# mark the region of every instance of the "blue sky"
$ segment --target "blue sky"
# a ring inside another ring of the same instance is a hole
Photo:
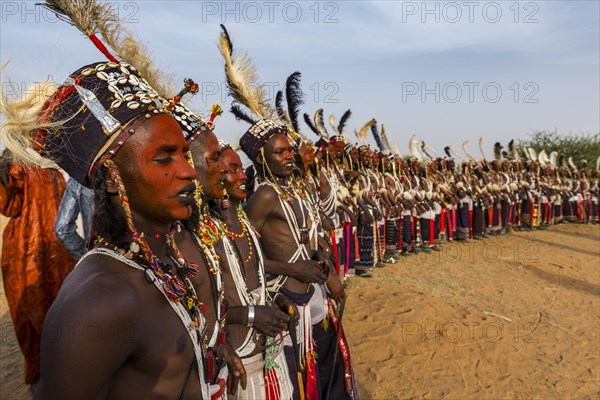
[[[456,150],[464,140],[470,140],[473,154],[479,136],[484,137],[490,155],[494,141],[506,143],[512,138],[524,138],[534,130],[556,130],[560,133],[600,132],[600,1],[430,1],[313,1],[203,2],[181,1],[121,1],[113,6],[136,34],[152,51],[155,62],[175,76],[176,86],[187,76],[200,84],[202,94],[183,100],[200,112],[207,112],[214,101],[229,109],[230,100],[224,93],[223,63],[217,48],[219,23],[225,23],[231,34],[235,48],[246,50],[255,62],[262,81],[280,89],[288,74],[301,71],[307,103],[304,110],[312,115],[319,106],[338,117],[349,107],[354,113],[348,125],[348,134],[373,117],[385,124],[391,142],[397,142],[401,152],[407,152],[408,139],[414,134],[441,152],[445,145],[453,144]],[[3,82],[14,82],[23,87],[47,77],[61,83],[70,72],[87,63],[102,60],[100,53],[75,29],[35,6],[35,2],[1,1],[0,60],[13,59],[2,77]],[[230,141],[240,137],[247,128],[227,111],[218,122],[217,135]]]

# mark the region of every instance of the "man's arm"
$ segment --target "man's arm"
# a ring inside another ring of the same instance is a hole
[[[42,335],[41,362],[41,377],[39,389],[36,393],[36,399],[95,399],[103,390],[112,377],[132,354],[137,345],[140,330],[138,319],[140,305],[134,292],[124,285],[115,283],[115,278],[107,276],[97,276],[93,279],[76,281],[68,278],[45,319]],[[79,268],[84,268],[83,263]]]
[[[70,177],[67,185],[58,213],[54,228],[54,232],[59,240],[75,260],[79,260],[86,252],[86,244],[83,238],[77,233],[76,221],[80,211],[78,200],[78,193],[77,187],[78,183]]]
[[[285,263],[267,259],[265,258],[264,262],[265,272],[281,275],[290,276],[307,283],[311,283],[315,282],[322,283],[326,281],[327,275],[320,271],[316,261],[307,260],[294,263]],[[248,217],[257,231],[261,234],[265,223],[270,216],[271,211],[277,206],[278,199],[277,194],[273,189],[263,186],[250,197],[247,207],[247,213]]]
[[[302,282],[309,283],[324,283],[327,279],[327,274],[322,271],[319,267],[319,262],[314,260],[306,260],[293,263],[284,263],[264,258],[264,264],[265,272],[278,275],[283,275],[292,277]]]
[[[254,305],[254,320],[252,326],[260,332],[272,337],[274,337],[280,332],[289,328],[287,324],[290,319],[290,316],[275,307],[268,306]],[[247,325],[248,321],[248,306],[228,307],[226,324],[234,324]]]

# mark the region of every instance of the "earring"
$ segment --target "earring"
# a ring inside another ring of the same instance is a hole
[[[222,200],[221,205],[222,208],[225,209],[229,208],[230,204],[229,195],[227,194],[225,194]]]

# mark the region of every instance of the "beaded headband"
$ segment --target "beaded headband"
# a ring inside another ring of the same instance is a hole
[[[268,140],[276,134],[280,133],[284,134],[288,137],[288,131],[286,127],[278,124],[272,120],[266,119],[262,119],[252,125],[244,135],[240,138],[240,146],[242,151],[248,156],[250,160],[254,161],[257,159],[260,150]]]
[[[128,123],[141,115],[162,111],[166,102],[137,72],[134,67],[124,63],[109,62],[105,64],[101,62],[82,67],[72,74],[46,103],[40,118],[41,124],[51,124],[54,128],[37,130],[34,140],[34,148],[42,155],[52,159],[71,176],[80,183],[89,187],[91,183],[88,174],[93,164],[121,133]],[[112,149],[115,153],[122,144]]]

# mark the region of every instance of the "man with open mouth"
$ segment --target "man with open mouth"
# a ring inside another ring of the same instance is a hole
[[[246,178],[240,157],[227,143],[220,141],[221,159],[225,166],[225,198],[220,201],[218,222],[222,232],[222,241],[217,250],[221,258],[225,291],[225,298],[228,304],[226,331],[237,353],[241,357],[248,376],[248,383],[246,389],[240,389],[236,399],[291,399],[293,394],[293,388],[282,346],[283,334],[288,328],[295,329],[298,317],[297,309],[284,295],[267,291],[264,267],[264,258],[258,235],[242,208],[242,203],[246,198]]]
[[[205,360],[208,381],[213,385],[221,386],[220,392],[225,397],[225,382],[228,395],[236,395],[239,386],[246,389],[246,371],[240,359],[226,337],[225,332],[225,323],[227,308],[222,271],[222,232],[213,211],[217,201],[223,198],[225,187],[225,171],[218,140],[212,130],[213,126],[213,119],[200,127],[191,138],[189,146],[191,160],[197,174],[197,190],[191,192],[191,201],[193,205],[193,214],[182,222],[186,229],[181,230],[175,238],[183,256],[192,260],[201,266],[193,283],[200,300],[205,306],[208,338]],[[230,372],[227,382],[224,378],[227,368]]]

